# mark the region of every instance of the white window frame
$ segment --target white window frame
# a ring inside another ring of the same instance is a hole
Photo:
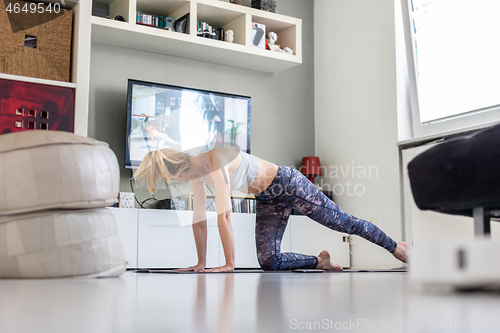
[[[458,133],[489,126],[500,122],[500,105],[469,112],[452,117],[426,123],[422,123],[420,117],[418,97],[417,70],[415,46],[410,19],[411,15],[411,0],[401,0],[403,19],[405,43],[408,69],[408,85],[410,96],[410,102],[412,117],[412,122],[413,138],[420,139],[433,138],[446,135]]]

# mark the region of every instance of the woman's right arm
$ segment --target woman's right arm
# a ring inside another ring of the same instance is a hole
[[[198,257],[198,263],[194,266],[176,270],[179,271],[197,271],[205,269],[206,265],[207,241],[207,229],[206,206],[206,193],[205,184],[201,177],[199,179],[191,180],[190,183],[193,193],[193,222],[192,226]]]

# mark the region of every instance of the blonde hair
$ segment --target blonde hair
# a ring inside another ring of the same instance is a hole
[[[171,178],[177,177],[181,173],[189,169],[191,165],[188,153],[179,151],[172,148],[164,148],[166,149],[149,151],[143,159],[139,167],[134,174],[133,178],[139,186],[146,183],[149,191],[152,195],[156,190],[156,182],[163,178],[165,181],[169,182]]]

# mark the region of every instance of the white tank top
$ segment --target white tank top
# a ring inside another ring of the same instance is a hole
[[[230,175],[230,180],[231,190],[243,191],[247,189],[251,185],[255,179],[257,172],[258,166],[257,161],[255,156],[248,154],[244,152],[239,152],[242,158],[240,164],[236,170]],[[204,181],[208,184],[205,178],[203,176]]]
[[[257,169],[258,165],[255,156],[248,154],[244,152],[239,152],[242,157],[241,162],[237,169],[230,175],[231,190],[236,190],[241,191],[245,190],[252,184],[255,179],[257,173]]]

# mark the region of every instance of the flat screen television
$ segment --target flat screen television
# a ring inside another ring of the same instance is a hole
[[[170,147],[183,151],[195,152],[199,153],[207,151],[213,147],[229,146],[250,153],[250,138],[251,98],[244,96],[142,81],[128,79],[127,125],[126,168],[137,168],[148,151]]]

